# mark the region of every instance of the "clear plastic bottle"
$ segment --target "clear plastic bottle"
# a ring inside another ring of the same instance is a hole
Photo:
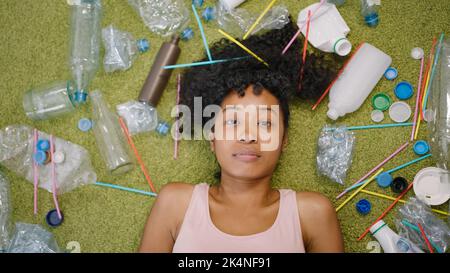
[[[12,234],[11,211],[10,189],[9,182],[2,172],[0,172],[0,253],[4,252],[7,250]]]
[[[118,117],[114,112],[110,111],[108,105],[104,102],[102,93],[97,90],[92,92],[90,96],[91,100],[93,116],[93,129],[97,145],[109,171],[113,174],[121,174],[129,171],[133,169],[134,165],[130,152],[129,147],[126,141],[126,136],[120,125]]]
[[[423,253],[423,251],[418,247],[410,241],[400,236],[391,229],[387,225],[383,220],[380,220],[371,227],[370,231],[373,236],[377,239],[383,249],[384,253]]]
[[[378,6],[375,2],[374,0],[361,0],[361,13],[366,24],[371,27],[375,27],[379,24]]]
[[[72,5],[71,22],[70,53],[69,56],[69,65],[76,88],[74,95],[74,101],[78,104],[83,103],[87,100],[88,87],[95,75],[99,67],[99,54],[101,38],[101,26],[102,6],[100,0],[80,0],[80,3]]]
[[[338,7],[343,5],[345,2],[345,0],[327,0],[327,2],[335,5]]]
[[[120,70],[124,71],[130,68],[138,56],[138,52],[143,53],[147,52],[149,48],[149,43],[147,39],[143,39],[135,40],[133,36],[130,33],[122,31],[116,28],[112,25],[110,25],[102,30],[102,36],[105,49],[104,64],[104,68],[106,72],[110,73],[115,71]]]

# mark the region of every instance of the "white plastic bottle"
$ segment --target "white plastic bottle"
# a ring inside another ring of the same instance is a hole
[[[320,3],[315,3],[300,11],[298,18],[298,25],[304,35],[306,36],[307,27],[306,26],[308,16],[308,12],[311,11],[312,17],[310,21],[310,28],[308,36],[308,41],[316,48],[325,52],[335,53],[341,56],[347,56],[351,51],[352,45],[346,37],[350,30],[350,29],[342,17],[334,4],[328,3],[323,3],[318,10]]]
[[[387,225],[382,219],[372,226],[370,230],[371,234],[377,239],[383,249],[384,253],[423,253],[423,251],[414,244],[408,240],[400,236],[387,226]]]
[[[363,103],[367,98],[392,62],[391,57],[375,47],[367,43],[363,43],[354,55],[341,75],[331,88],[329,97],[330,101],[328,107],[327,115],[330,119],[335,120],[347,114],[358,110]]]
[[[247,0],[220,0],[220,1],[223,5],[223,6],[227,8],[227,10],[231,10],[237,7]]]

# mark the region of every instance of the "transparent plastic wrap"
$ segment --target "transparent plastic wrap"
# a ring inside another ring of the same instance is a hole
[[[347,172],[351,165],[352,161],[353,149],[355,141],[354,133],[349,131],[345,126],[338,126],[340,127],[326,125],[321,132],[318,139],[318,148],[316,160],[317,162],[317,168],[319,173],[342,185],[343,185]]]
[[[450,230],[448,226],[445,222],[434,215],[429,206],[415,197],[411,197],[405,205],[399,208],[398,212],[398,216],[395,222],[397,227],[398,233],[403,237],[408,239],[419,247],[424,250],[428,250],[426,243],[422,236],[421,232],[418,229],[418,223],[422,226],[432,246],[439,252],[446,252],[447,249],[450,242]]]
[[[22,223],[16,223],[15,232],[7,251],[9,253],[59,253],[61,252],[55,239],[52,233],[47,231],[39,225],[28,224]]]
[[[218,25],[227,32],[236,37],[241,37],[248,31],[260,14],[252,13],[242,8],[228,9],[218,0],[216,7]],[[262,30],[280,29],[288,23],[289,23],[289,11],[284,5],[279,5],[273,7],[263,18],[261,21],[253,31],[252,35]]]
[[[33,183],[34,179],[33,170],[34,138],[34,130],[30,127],[23,125],[12,125],[0,130],[0,164],[4,166]],[[83,147],[55,137],[55,151],[64,156],[63,162],[55,164],[57,182],[56,184],[57,194],[62,194],[70,191],[81,185],[91,184],[96,182],[96,174],[92,167],[89,154]],[[51,164],[39,166],[39,187],[52,192],[52,171]],[[50,135],[39,131],[39,139],[49,139]]]
[[[435,68],[435,76],[431,79],[432,83],[428,100],[428,107],[426,112],[428,123],[428,130],[432,154],[437,163],[438,168],[449,170],[450,164],[450,40],[447,39],[442,42],[441,46],[436,49],[437,53],[435,58],[439,58]]]
[[[0,253],[1,253],[6,251],[10,241],[10,237],[12,234],[11,211],[12,209],[10,197],[10,187],[9,182],[6,177],[0,171]]]
[[[169,36],[178,32],[185,28],[188,25],[190,16],[190,10],[185,5],[183,0],[128,0],[128,3],[135,9],[142,19],[147,27],[153,32],[164,37]]]

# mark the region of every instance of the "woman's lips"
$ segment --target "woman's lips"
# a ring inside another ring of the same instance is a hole
[[[258,160],[261,156],[258,154],[254,152],[237,152],[239,153],[234,153],[233,156],[234,157],[239,160],[242,161],[246,162],[250,162]]]

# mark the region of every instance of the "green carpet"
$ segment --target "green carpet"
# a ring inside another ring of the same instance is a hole
[[[27,89],[52,81],[69,79],[70,74],[67,68],[69,25],[69,8],[64,0],[2,0],[0,4],[0,31],[2,38],[0,45],[0,128],[12,124],[26,124],[83,146],[89,150],[99,181],[114,183],[140,189],[149,190],[139,167],[124,176],[112,176],[108,174],[96,146],[92,132],[82,133],[77,128],[78,119],[90,116],[90,109],[87,105],[72,115],[51,121],[35,122],[27,119],[22,109],[22,96]],[[62,226],[52,230],[63,250],[70,241],[80,242],[81,252],[133,252],[137,249],[146,219],[154,199],[147,197],[90,185],[60,196],[60,203],[66,219]],[[420,63],[409,56],[412,47],[423,47],[427,56],[433,37],[450,30],[450,6],[447,1],[435,0],[383,1],[380,13],[381,21],[377,28],[366,27],[361,20],[358,0],[350,0],[339,9],[351,30],[348,37],[355,47],[362,42],[369,42],[391,56],[400,74],[395,83],[382,79],[372,94],[383,91],[394,97],[392,89],[397,81],[406,80],[416,86]],[[292,105],[292,125],[289,132],[289,147],[283,155],[273,180],[275,187],[284,187],[304,191],[318,191],[333,199],[344,188],[318,175],[315,166],[316,143],[319,130],[329,121],[326,116],[327,100],[314,113],[310,109],[310,103],[294,101]],[[142,134],[134,138],[136,145],[143,157],[152,178],[158,188],[171,181],[182,181],[193,183],[212,181],[217,167],[213,155],[204,141],[181,142],[179,160],[173,160],[173,142],[171,138],[161,138],[153,134]],[[113,106],[137,98],[155,55],[163,40],[149,31],[135,12],[125,1],[104,1],[103,27],[112,23],[118,28],[132,33],[136,38],[145,37],[151,41],[151,51],[139,57],[132,68],[126,72],[107,74],[101,68],[92,84],[92,89],[100,89],[109,103]],[[357,143],[352,167],[348,174],[347,185],[353,183],[401,145],[409,138],[410,127],[357,132]],[[339,216],[344,234],[346,252],[370,252],[366,247],[369,241],[375,240],[370,235],[360,242],[355,240],[364,230],[391,202],[361,194],[339,212]],[[44,218],[47,211],[54,207],[51,194],[43,190],[39,190],[39,215],[34,217],[32,211],[33,188],[31,183],[0,166],[11,181],[14,221],[40,224],[48,228]],[[181,44],[182,53],[179,63],[187,63],[202,57],[204,50],[193,14],[189,25],[195,30],[195,39]],[[170,111],[175,102],[176,86],[174,75],[158,107],[159,115],[170,121]],[[370,124],[370,113],[372,109],[369,100],[357,111],[339,121],[349,126]],[[315,1],[279,0],[288,7],[295,20],[299,11]],[[356,200],[365,197],[373,203],[371,214],[361,217],[354,208]],[[412,180],[416,172],[424,167],[433,165],[433,161],[429,159],[396,173]],[[417,157],[412,149],[408,149],[386,165],[387,170]],[[263,10],[269,0],[249,0],[242,7],[258,12]],[[215,21],[205,25],[206,34],[210,43],[220,38]],[[368,189],[392,195],[391,190],[381,190],[374,182]],[[393,226],[395,210],[387,216],[386,221]],[[420,138],[427,139],[425,125],[420,132]],[[407,102],[414,106],[415,97]],[[440,208],[447,211],[449,206],[445,205]],[[216,1],[206,0],[207,5]],[[391,122],[387,116],[385,123]]]

